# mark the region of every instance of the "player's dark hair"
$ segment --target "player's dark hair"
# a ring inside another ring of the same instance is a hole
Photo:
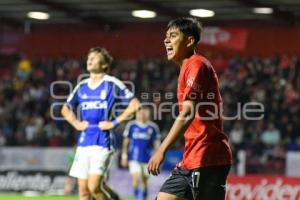
[[[113,58],[110,54],[105,48],[101,47],[94,47],[90,49],[89,48],[88,55],[93,52],[101,53],[103,56],[105,64],[106,62],[107,68],[105,70],[107,71],[111,66],[113,62]]]
[[[201,23],[195,18],[191,17],[180,17],[169,22],[167,26],[168,30],[170,28],[177,28],[183,33],[188,36],[193,36],[195,40],[195,44],[196,44],[200,41],[201,37],[202,27]]]

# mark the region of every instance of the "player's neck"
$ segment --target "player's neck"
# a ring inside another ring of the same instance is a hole
[[[102,72],[100,73],[91,73],[90,76],[90,81],[91,85],[97,84],[100,80],[101,81],[106,74],[107,73]]]
[[[148,122],[145,120],[138,120],[137,119],[138,123],[142,124],[146,124]]]
[[[180,66],[180,70],[181,69],[184,63],[195,54],[197,53],[195,51],[191,51],[187,53],[186,56],[185,56],[180,60],[176,63]]]

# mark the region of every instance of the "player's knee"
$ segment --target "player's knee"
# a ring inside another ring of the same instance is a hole
[[[147,187],[148,183],[148,179],[146,178],[145,180],[145,178],[142,180],[143,186]]]
[[[139,181],[137,180],[133,180],[133,182],[132,183],[134,187],[140,186],[139,185]]]
[[[132,174],[132,180],[133,186],[138,186],[140,181],[140,175],[138,174]]]
[[[89,196],[89,192],[88,188],[84,187],[80,187],[82,188],[78,188],[79,194],[79,195],[83,200],[84,198]]]
[[[88,189],[90,193],[92,196],[96,196],[97,194],[101,192],[100,189],[100,187],[93,185],[89,185]]]
[[[143,182],[142,185],[142,187],[144,190],[148,188],[148,186],[147,182]]]

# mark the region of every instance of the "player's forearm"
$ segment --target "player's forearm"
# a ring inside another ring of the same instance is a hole
[[[167,136],[162,143],[159,148],[158,151],[162,151],[164,154],[178,139],[178,138],[182,136],[191,123],[194,117],[194,115],[191,110],[190,112],[189,110],[187,111],[181,112],[176,119],[170,131]]]
[[[69,109],[67,105],[64,105],[61,110],[61,113],[64,119],[68,121],[73,127],[75,127],[75,123],[78,121],[75,115],[72,110]]]
[[[123,140],[122,149],[121,156],[124,157],[126,156],[127,159],[128,148],[129,144],[129,140],[130,139],[126,138]]]
[[[135,98],[131,100],[128,106],[124,111],[124,112],[117,117],[118,122],[121,123],[124,121],[129,119],[133,114],[137,112],[140,106],[140,103],[138,99]]]
[[[154,145],[154,149],[157,150],[158,150],[159,146],[160,146],[161,142],[160,140],[155,140]]]

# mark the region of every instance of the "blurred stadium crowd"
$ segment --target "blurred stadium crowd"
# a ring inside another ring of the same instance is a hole
[[[229,58],[219,55],[220,56],[209,57],[219,77],[223,100],[225,116],[236,116],[238,104],[242,105],[248,102],[260,102],[265,106],[264,118],[260,120],[247,120],[243,118],[239,120],[228,120],[224,121],[225,131],[229,136],[233,148],[236,164],[238,160],[237,155],[238,150],[245,150],[248,158],[247,165],[247,173],[282,173],[286,151],[300,150],[300,58],[285,55],[264,58],[260,57],[233,57]],[[0,68],[0,146],[47,146],[51,147],[64,146],[72,146],[76,138],[74,131],[68,124],[60,120],[53,120],[51,115],[60,116],[60,105],[55,106],[50,109],[52,104],[63,102],[67,98],[59,98],[68,95],[70,89],[67,84],[60,83],[53,85],[53,81],[70,81],[76,85],[78,75],[85,72],[85,61],[70,58],[36,59],[30,60],[11,55]],[[116,61],[110,73],[123,80],[133,82],[135,86],[134,91],[137,97],[144,102],[153,102],[157,105],[167,101],[176,102],[177,75],[180,70],[173,64],[164,60],[155,58],[151,59]],[[164,112],[163,119],[157,121],[163,135],[167,134],[173,120],[170,114]],[[271,166],[275,170],[264,171],[264,169],[256,166]],[[164,94],[173,92],[174,97],[166,99]],[[50,88],[52,82],[53,93],[57,97],[51,96]],[[183,148],[183,144],[179,143],[175,148]],[[145,91],[150,95],[144,96]]]

